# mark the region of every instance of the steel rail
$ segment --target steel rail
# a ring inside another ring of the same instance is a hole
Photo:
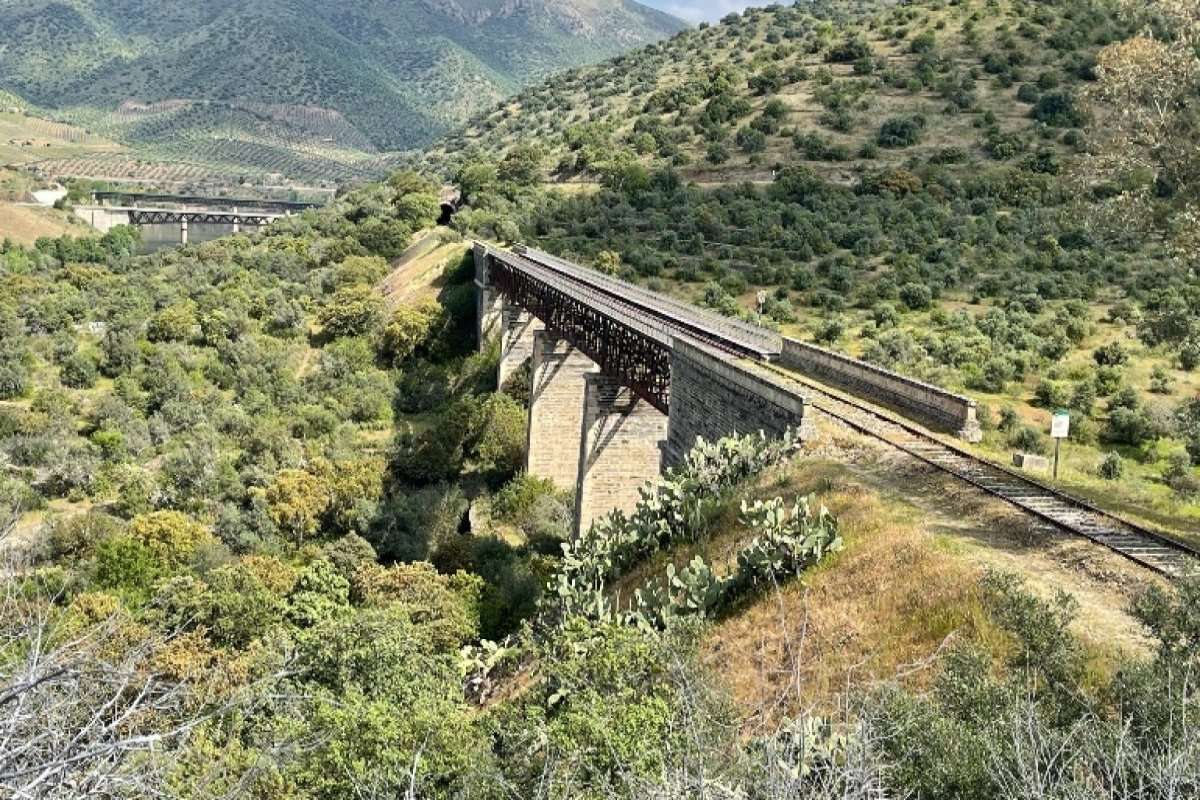
[[[1142,566],[1170,578],[1200,573],[1200,550],[1167,534],[1133,522],[1081,499],[937,438],[925,430],[863,402],[833,391],[791,371],[768,365],[770,369],[799,381],[812,391],[811,406],[860,432],[882,441],[931,466],[1011,504],[1059,529],[1095,542]]]
[[[782,337],[764,328],[719,314],[583,267],[532,248],[522,247],[519,252],[526,259],[540,264],[574,281],[585,284],[595,290],[634,306],[658,319],[667,321],[680,332],[709,342],[731,351],[763,360],[779,355],[782,351]]]

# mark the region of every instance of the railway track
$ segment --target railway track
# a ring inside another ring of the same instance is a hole
[[[669,332],[695,336],[736,356],[750,356],[757,364],[807,387],[812,407],[865,434],[878,439],[1032,515],[1049,528],[1084,537],[1164,576],[1177,577],[1200,573],[1200,550],[1166,534],[1141,526],[943,440],[902,418],[769,362],[770,354],[778,354],[778,341],[753,326],[735,322],[608,277],[534,249],[521,248],[519,258],[590,295],[629,309],[630,315],[651,324],[661,324]]]
[[[837,393],[795,373],[771,367],[789,378],[801,382],[812,391],[811,403],[816,409],[865,434],[881,440],[920,460],[975,486],[986,493],[1004,500],[1060,530],[1086,538],[1162,575],[1176,577],[1200,573],[1200,550],[1160,532],[1136,524],[1014,471],[993,463],[938,438],[915,426],[866,404]]]

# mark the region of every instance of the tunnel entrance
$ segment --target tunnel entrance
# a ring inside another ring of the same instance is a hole
[[[450,203],[441,203],[441,212],[438,221],[438,225],[443,226],[448,226],[452,219],[454,214],[457,210],[454,204]]]

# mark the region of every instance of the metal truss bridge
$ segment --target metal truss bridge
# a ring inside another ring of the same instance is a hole
[[[541,320],[548,330],[555,331],[595,362],[603,372],[620,379],[634,393],[664,413],[669,412],[672,342],[677,336],[710,350],[764,361],[772,359],[782,351],[782,338],[769,330],[692,306],[627,282],[592,271],[537,250],[518,246],[514,252],[487,249],[490,282],[503,294]]]

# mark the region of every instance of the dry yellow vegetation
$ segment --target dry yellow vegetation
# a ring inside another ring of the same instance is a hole
[[[0,239],[8,238],[20,244],[31,244],[39,238],[47,236],[54,237],[69,234],[76,236],[86,236],[93,233],[92,229],[70,217],[67,213],[53,209],[4,202],[0,202]]]
[[[702,659],[722,675],[741,714],[747,735],[772,730],[782,719],[810,709],[835,714],[846,690],[895,680],[921,687],[933,676],[936,655],[959,639],[982,641],[997,653],[1007,642],[989,620],[979,598],[979,580],[988,568],[1021,574],[1032,592],[1049,599],[1058,590],[1068,591],[1079,603],[1076,633],[1085,644],[1094,674],[1105,674],[1120,654],[1140,654],[1146,646],[1142,631],[1124,609],[1135,592],[1158,579],[1095,544],[1045,530],[1004,503],[957,484],[934,469],[881,447],[853,433],[826,423],[821,441],[793,464],[765,476],[754,489],[753,497],[814,495],[838,517],[846,548],[796,580],[762,595],[714,625],[703,641]],[[731,520],[722,534],[697,548],[714,561],[742,546],[747,533]],[[690,553],[672,553],[671,561],[685,563]]]

